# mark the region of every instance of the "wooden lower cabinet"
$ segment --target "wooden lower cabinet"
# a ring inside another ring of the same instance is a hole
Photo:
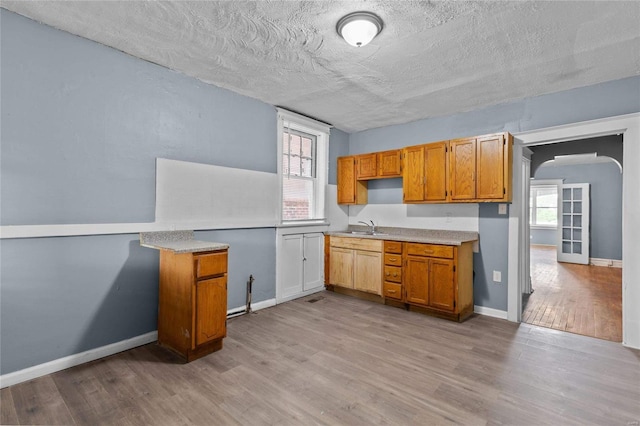
[[[402,301],[404,299],[403,284],[402,251],[403,245],[401,242],[393,241],[384,241],[384,269],[383,276],[384,280],[383,287],[383,295],[386,299],[390,299],[398,301]]]
[[[329,280],[327,284],[377,295],[382,295],[382,241],[377,240],[343,237],[330,237],[329,242],[330,246],[329,253]]]
[[[461,320],[473,313],[473,270],[472,243],[468,242],[457,246],[450,246],[429,244],[405,243],[405,259],[404,284],[406,291],[406,303],[450,319]]]
[[[461,321],[473,313],[473,263],[472,242],[466,242],[459,245],[448,245],[376,240],[333,236],[326,240],[329,245],[328,265],[329,277],[326,283],[328,287],[337,291],[341,287],[343,293],[362,297],[362,292],[382,296],[384,303],[446,318]]]
[[[429,259],[424,257],[412,256],[407,256],[405,264],[405,277],[406,299],[407,303],[412,303],[427,306],[429,305],[429,293],[428,289],[429,279]]]
[[[330,247],[330,276],[329,283],[335,285],[347,288],[353,288],[354,286],[353,274],[354,264],[354,252],[352,249],[348,249],[337,247]]]
[[[381,294],[382,274],[381,268],[382,262],[382,255],[380,252],[376,252],[360,250],[355,250],[354,253],[353,288],[357,290],[380,295]]]
[[[174,351],[188,362],[218,350],[222,348],[222,341],[226,334],[227,296],[227,250],[195,253],[176,253],[170,250],[160,250],[160,271],[158,329],[158,344]]]

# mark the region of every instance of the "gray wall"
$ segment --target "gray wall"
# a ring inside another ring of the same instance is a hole
[[[606,163],[559,166],[543,166],[538,168],[535,175],[536,179],[564,179],[564,183],[590,183],[590,257],[597,258],[622,260],[622,175],[618,166],[614,162]],[[542,230],[542,235],[538,235],[541,230],[530,230],[534,240],[541,241],[546,237],[549,231]],[[555,231],[552,231],[554,239],[550,244],[557,244]]]
[[[155,158],[161,157],[276,173],[276,112],[272,106],[204,83],[104,46],[37,23],[3,9],[1,13],[2,95],[2,126],[1,225],[85,223],[153,222],[155,207]]]
[[[552,245],[557,246],[557,229],[530,229],[530,244]]]
[[[549,160],[553,160],[555,156],[561,155],[582,154],[597,152],[598,156],[606,156],[614,159],[623,165],[623,140],[622,135],[608,135],[605,136],[580,140],[529,147],[533,153],[531,157],[531,177],[535,176],[537,169],[544,163]]]
[[[155,209],[155,160],[159,157],[276,173],[276,112],[273,106],[199,81],[104,46],[40,24],[0,8],[1,102],[0,224],[5,225],[153,222]],[[139,247],[138,234],[126,235],[38,238],[0,241],[0,337],[0,374],[4,374],[156,330],[157,314],[158,251]],[[197,238],[230,243],[228,308],[244,305],[247,277],[255,275],[253,302],[275,298],[275,228],[197,232]],[[329,148],[330,159],[347,152],[348,134],[333,128]]]
[[[619,80],[511,102],[464,113],[422,120],[406,124],[390,126],[350,134],[350,154],[355,154],[396,148],[435,141],[496,132],[508,131],[513,133],[600,118],[632,113],[640,111],[640,77],[632,77]],[[474,256],[474,268],[476,273],[474,283],[475,305],[507,311],[507,294],[508,216],[496,217],[497,204],[480,205],[479,212],[480,252]],[[369,184],[369,200],[401,200],[401,185],[393,184]],[[494,284],[491,280],[492,270],[502,270],[503,284]]]
[[[328,183],[333,185],[337,184],[337,157],[349,155],[349,134],[334,127],[330,132],[329,153],[329,164]]]

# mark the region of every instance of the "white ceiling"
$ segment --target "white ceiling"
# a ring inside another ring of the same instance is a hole
[[[530,1],[233,1],[121,1],[95,1],[77,2],[55,1],[2,1],[2,7],[68,32],[93,40],[218,86],[317,118],[349,132],[467,111],[512,100],[565,90],[640,74],[640,2]],[[382,17],[385,27],[369,46],[352,48],[337,35],[335,25],[340,17],[355,10],[370,10]]]

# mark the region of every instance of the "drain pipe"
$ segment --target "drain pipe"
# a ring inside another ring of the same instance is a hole
[[[254,280],[253,274],[252,276],[251,274],[247,283],[246,309],[245,312],[247,314],[251,312],[251,307],[252,291],[252,287]]]

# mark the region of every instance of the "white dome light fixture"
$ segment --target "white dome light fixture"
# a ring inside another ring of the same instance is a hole
[[[337,31],[345,40],[349,44],[356,47],[361,47],[366,45],[381,32],[383,25],[381,18],[370,12],[361,11],[351,13],[341,18],[338,22],[336,27]]]

